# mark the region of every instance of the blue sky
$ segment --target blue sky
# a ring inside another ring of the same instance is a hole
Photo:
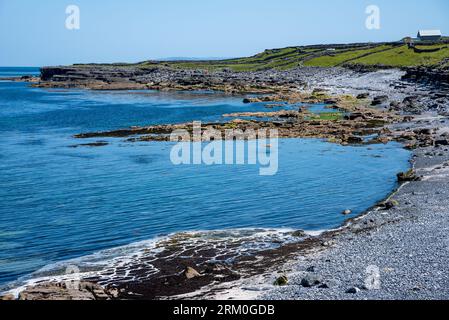
[[[268,48],[275,48],[295,45],[396,40],[408,35],[415,35],[418,29],[441,29],[444,34],[449,34],[449,0],[307,0],[280,0],[274,1],[254,0],[85,0],[0,0],[0,66],[36,66],[96,62],[135,62],[154,58],[173,57],[232,57],[252,55]],[[381,10],[381,30],[369,30],[365,28],[366,6],[376,4]],[[69,30],[65,29],[66,7],[73,4],[79,6],[81,14],[81,30]]]

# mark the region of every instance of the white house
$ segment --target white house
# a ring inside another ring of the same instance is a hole
[[[437,41],[441,39],[442,38],[442,34],[440,30],[420,30],[418,33],[417,38],[422,41]]]

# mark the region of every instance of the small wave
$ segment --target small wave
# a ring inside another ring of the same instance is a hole
[[[196,231],[175,233],[165,236],[138,242],[123,246],[100,251],[93,254],[73,259],[50,264],[27,276],[7,285],[2,291],[17,295],[27,287],[46,282],[60,282],[80,280],[93,281],[105,286],[135,281],[147,280],[164,271],[163,266],[168,263],[182,259],[193,261],[197,259],[203,263],[212,263],[231,264],[237,259],[247,256],[253,256],[262,251],[276,248],[289,243],[302,241],[303,237],[317,235],[317,232],[297,233],[292,229],[238,229],[207,231]]]

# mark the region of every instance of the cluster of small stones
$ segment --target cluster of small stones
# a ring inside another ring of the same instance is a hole
[[[427,128],[418,129],[420,128],[404,131],[400,131],[395,134],[399,135],[395,139],[405,143],[405,148],[412,150],[416,149],[420,147],[427,147],[436,146],[434,147],[443,146],[449,146],[449,133],[444,133],[439,135],[437,129]]]

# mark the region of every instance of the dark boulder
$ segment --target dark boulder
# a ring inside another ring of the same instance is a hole
[[[449,141],[447,140],[436,140],[435,142],[435,146],[447,146],[449,145]]]
[[[362,99],[366,99],[371,95],[368,93],[362,93],[358,95],[357,96],[356,98],[360,100]]]
[[[301,285],[306,288],[309,288],[321,284],[321,281],[318,276],[311,274],[307,275],[301,280]]]
[[[276,279],[274,283],[273,284],[273,285],[278,286],[284,286],[288,285],[288,280],[287,276],[284,275]]]
[[[372,102],[372,105],[375,106],[383,104],[387,102],[389,98],[388,96],[384,95],[375,97],[374,98]]]
[[[399,182],[404,182],[417,181],[421,180],[421,178],[417,176],[415,170],[411,169],[409,171],[405,172],[398,173],[397,176]]]

